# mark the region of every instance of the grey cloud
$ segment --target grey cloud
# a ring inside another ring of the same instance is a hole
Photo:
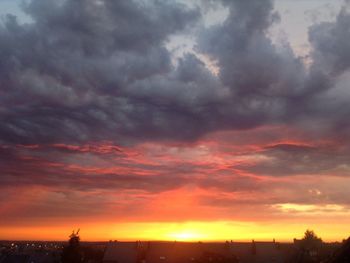
[[[261,161],[256,161],[255,163],[236,165],[234,168],[251,173],[270,176],[287,176],[306,175],[327,176],[331,175],[336,176],[349,176],[350,172],[348,162],[350,155],[348,150],[338,146],[313,146],[315,147],[301,145],[277,144],[266,148],[261,152],[259,154],[264,157]]]
[[[338,74],[350,68],[350,34],[349,30],[350,22],[350,16],[347,9],[344,7],[337,16],[335,22],[326,22],[312,26],[309,30],[309,39],[313,49],[312,57],[314,62],[314,66],[322,69],[325,73],[332,74]]]
[[[230,13],[226,21],[221,25],[216,25],[203,31],[199,38],[198,50],[209,55],[218,62],[220,70],[219,77],[224,86],[231,90],[230,103],[235,106],[228,107],[229,114],[235,113],[243,119],[251,117],[250,122],[253,127],[262,123],[281,122],[287,122],[295,116],[293,101],[303,93],[305,82],[306,73],[302,62],[296,58],[288,44],[277,46],[273,44],[267,33],[268,28],[279,18],[272,8],[272,1],[251,1],[247,2],[237,1],[226,1],[230,9]],[[239,127],[239,121],[231,123],[232,128]],[[226,116],[229,121],[230,116]]]
[[[32,144],[67,143],[77,144],[94,141],[113,141],[119,144],[127,144],[131,141],[164,140],[192,141],[212,131],[235,129],[248,129],[263,125],[299,123],[301,129],[307,129],[309,124],[317,121],[328,124],[333,132],[339,127],[346,127],[346,118],[349,110],[331,102],[328,92],[334,88],[339,73],[348,70],[347,26],[349,15],[344,8],[335,22],[315,25],[310,30],[310,38],[313,48],[311,69],[307,70],[288,45],[274,45],[268,35],[268,28],[279,19],[273,8],[273,1],[222,1],[230,12],[223,24],[201,29],[196,50],[217,60],[220,72],[216,77],[195,54],[186,54],[173,66],[171,55],[164,45],[170,36],[194,26],[201,14],[198,9],[192,9],[172,1],[73,1],[33,0],[24,4],[24,9],[33,19],[33,23],[19,24],[14,16],[7,16],[0,28],[0,117],[0,141],[4,144],[17,143]],[[327,61],[335,75],[330,76],[324,66]],[[345,95],[342,102],[348,101]]]
[[[165,167],[149,166],[144,166],[133,163],[121,156],[114,156],[108,160],[109,164],[113,163],[117,167],[127,167],[127,171],[118,171],[118,169],[113,169],[116,171],[104,171],[105,167],[97,165],[98,158],[90,158],[95,161],[94,167],[87,166],[86,162],[90,159],[85,156],[83,157],[83,163],[79,163],[79,158],[71,156],[67,159],[66,152],[62,152],[54,153],[38,148],[27,150],[20,147],[16,149],[12,148],[0,148],[0,158],[0,162],[1,176],[0,178],[1,188],[7,188],[16,185],[17,187],[24,186],[30,187],[35,186],[53,187],[57,189],[69,190],[88,191],[96,189],[136,189],[151,192],[158,192],[178,188],[188,183],[190,177],[186,176],[186,170],[195,169],[192,167],[173,167],[173,173],[168,173]],[[151,172],[146,177],[138,174],[141,170]]]
[[[5,143],[22,143],[77,142],[107,140],[117,141],[158,139],[193,140],[211,131],[223,129],[247,129],[278,119],[285,113],[291,86],[299,87],[303,74],[301,65],[288,48],[278,51],[266,35],[266,30],[277,16],[272,10],[272,3],[268,1],[254,1],[244,4],[239,1],[232,2],[231,13],[224,25],[204,30],[199,39],[198,50],[219,59],[220,79],[213,75],[195,55],[185,54],[176,67],[171,64],[171,57],[164,45],[169,36],[186,28],[196,22],[200,15],[198,9],[190,10],[185,6],[169,1],[150,1],[146,2],[132,1],[52,1],[32,0],[23,7],[33,19],[34,23],[19,25],[14,16],[8,16],[0,30],[2,57],[0,65],[2,76],[0,81],[2,93],[0,114],[5,121],[0,125],[0,138]],[[266,68],[266,61],[270,62]]]

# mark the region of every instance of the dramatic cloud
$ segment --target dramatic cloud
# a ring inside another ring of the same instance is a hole
[[[350,179],[349,123],[350,37],[350,12],[345,2],[335,20],[314,24],[309,29],[310,53],[307,60],[298,56],[287,40],[277,41],[272,39],[271,28],[284,17],[275,10],[272,0],[191,1],[123,0],[27,0],[20,5],[30,19],[24,23],[11,14],[2,17],[0,31],[0,200],[11,200],[0,204],[0,225],[20,223],[21,217],[33,222],[87,217],[137,221],[235,220],[252,221],[287,220],[293,211],[303,217],[315,218],[328,212],[340,216],[349,214],[348,184]],[[212,10],[225,14],[222,21],[206,24]],[[175,42],[194,42],[190,49]]]
[[[171,53],[164,47],[170,36],[193,27],[200,17],[199,9],[191,9],[175,2],[107,1],[44,1],[34,0],[24,5],[24,9],[32,18],[34,22],[20,25],[12,15],[6,16],[1,29],[1,76],[2,104],[1,113],[3,120],[0,127],[1,139],[4,143],[51,143],[108,140],[117,142],[154,139],[191,140],[212,131],[226,129],[247,129],[270,123],[285,123],[319,115],[327,117],[327,105],[320,110],[317,105],[321,93],[331,88],[335,76],[328,73],[347,70],[346,22],[349,16],[345,8],[341,11],[336,22],[316,25],[310,29],[310,39],[313,49],[311,70],[307,71],[301,60],[294,54],[288,43],[273,44],[268,33],[269,27],[279,19],[271,1],[252,1],[245,3],[238,1],[223,2],[230,12],[224,23],[200,30],[196,50],[218,62],[219,76],[215,76],[195,54],[185,54],[174,66],[171,61]],[[325,65],[333,69],[326,70]]]

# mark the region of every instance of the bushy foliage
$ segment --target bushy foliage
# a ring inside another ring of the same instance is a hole
[[[70,238],[67,246],[63,249],[62,258],[62,263],[82,263],[82,254],[80,244],[80,238],[78,234],[79,233],[79,229],[76,234],[73,230],[73,232],[70,236]]]
[[[318,248],[322,245],[323,242],[321,238],[316,235],[314,231],[308,229],[308,230],[305,231],[303,239],[301,241],[301,247],[308,250]]]

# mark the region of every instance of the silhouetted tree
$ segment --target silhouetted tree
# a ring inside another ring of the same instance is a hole
[[[300,240],[295,240],[298,249],[291,262],[296,263],[312,263],[321,262],[319,253],[322,245],[323,244],[322,239],[317,236],[312,230],[306,230],[304,234],[304,237]]]
[[[307,250],[316,249],[320,248],[323,242],[322,243],[322,239],[317,236],[314,231],[308,229],[308,230],[305,231],[303,239],[302,238],[300,244],[302,248]]]
[[[69,243],[63,250],[62,257],[62,263],[82,263],[82,255],[80,245],[79,229],[75,234],[74,230],[70,236]]]

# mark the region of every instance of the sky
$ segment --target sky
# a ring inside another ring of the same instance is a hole
[[[350,111],[350,1],[334,0],[215,0],[163,0],[30,0],[20,1],[0,0],[0,239],[37,240],[66,240],[73,229],[81,229],[81,240],[271,240],[288,241],[302,236],[306,229],[312,229],[326,241],[342,240],[350,235],[350,125],[348,118]]]

